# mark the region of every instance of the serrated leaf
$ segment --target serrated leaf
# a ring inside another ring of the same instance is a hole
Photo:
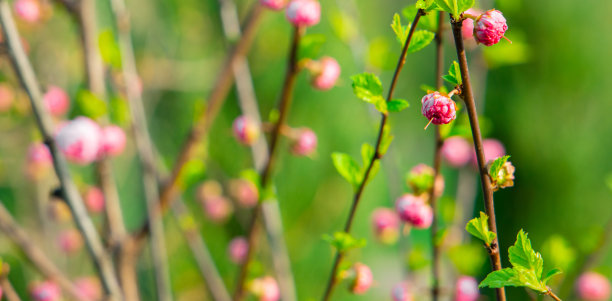
[[[364,168],[366,168],[373,158],[375,154],[375,150],[373,146],[365,142],[362,146],[361,150],[362,160]]]
[[[356,163],[354,159],[347,154],[337,152],[332,154],[333,163],[336,169],[340,175],[356,188],[360,184],[362,180],[362,174],[361,167]]]
[[[489,170],[489,175],[493,178],[495,178],[499,173],[503,166],[508,160],[511,157],[508,155],[505,156],[496,158],[491,164]]]
[[[99,33],[98,40],[100,54],[104,62],[116,69],[120,69],[122,63],[120,50],[113,33],[112,29],[107,29]]]
[[[517,239],[514,245],[509,248],[509,259],[513,267],[522,267],[526,269],[534,271],[538,279],[541,278],[543,266],[543,260],[540,253],[535,252],[532,248],[530,240],[528,238],[526,233],[521,229],[517,235]]]
[[[404,45],[406,41],[408,34],[409,30],[409,26],[402,26],[401,21],[399,14],[395,13],[393,19],[391,26],[393,30],[396,35],[396,38],[400,45]]]
[[[449,0],[434,0],[435,4],[439,6],[442,10],[452,14],[455,12],[449,3]]]
[[[507,286],[522,286],[522,283],[520,282],[516,271],[510,268],[505,268],[505,269],[494,271],[488,274],[486,278],[479,284],[479,288],[487,287],[494,288],[499,288]]]
[[[380,145],[379,150],[380,155],[383,156],[387,151],[390,145],[394,138],[394,137],[390,132],[391,128],[389,124],[387,124],[383,129],[383,134]]]
[[[298,54],[299,52],[299,59],[310,58],[312,59],[318,57],[322,46],[325,43],[326,39],[325,35],[321,34],[308,34],[303,37],[300,42],[299,49]]]
[[[461,70],[459,64],[456,62],[458,61],[453,61],[453,62],[450,67],[449,71],[449,75],[455,78],[457,85],[461,85],[462,83]]]
[[[430,44],[433,40],[435,36],[436,35],[432,32],[425,30],[418,30],[414,32],[408,48],[408,52],[412,53],[420,50],[424,48]]]
[[[332,247],[336,248],[338,252],[342,253],[347,251],[351,249],[360,248],[364,247],[367,243],[365,239],[356,239],[351,235],[345,232],[336,232],[332,235],[327,234],[323,235],[322,239],[328,242]]]
[[[409,103],[405,100],[401,99],[393,99],[387,103],[387,107],[389,112],[400,112],[405,109],[409,107]]]
[[[415,6],[418,9],[425,9],[425,10],[429,8],[430,7],[435,4],[434,1],[435,0],[418,0]]]
[[[483,212],[480,212],[480,217],[472,219],[467,223],[466,227],[466,231],[482,241],[484,241],[485,245],[490,246],[494,240],[496,236],[495,232],[489,231],[488,222],[489,217]]]
[[[383,91],[382,83],[381,83],[379,78],[375,75],[370,73],[361,73],[363,74],[358,74],[351,77],[352,81],[352,85],[354,94],[359,98],[364,101],[374,104],[377,109],[382,112],[387,112],[387,106],[386,101],[382,95]]]
[[[556,268],[548,272],[544,278],[542,280],[546,285],[552,278],[553,277],[559,274],[561,274],[563,273],[560,269]]]

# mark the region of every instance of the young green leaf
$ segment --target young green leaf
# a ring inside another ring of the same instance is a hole
[[[492,272],[488,274],[486,278],[480,283],[479,288],[487,287],[494,288],[499,288],[507,286],[521,286],[521,282],[516,271],[510,268],[506,268],[501,270]]]
[[[401,99],[393,99],[387,103],[387,105],[388,111],[393,112],[400,112],[405,109],[409,107],[409,103],[405,100]]]
[[[393,19],[391,26],[396,35],[397,41],[401,44],[399,45],[404,45],[406,41],[408,34],[409,30],[409,26],[402,26],[401,21],[399,14],[395,13]]]
[[[430,44],[433,40],[435,36],[436,35],[432,32],[425,30],[418,30],[413,33],[412,39],[408,48],[408,52],[412,53],[420,50],[424,48]]]
[[[530,240],[528,238],[526,233],[521,229],[517,235],[517,239],[514,245],[509,248],[509,259],[513,267],[523,267],[528,270],[533,270],[536,274],[537,278],[541,278],[543,266],[543,260],[540,253],[535,252],[532,248]]]
[[[442,78],[454,86],[461,85],[462,81],[459,64],[455,61],[454,60],[449,69],[448,74],[443,76]]]
[[[336,248],[338,252],[342,253],[347,251],[351,249],[361,248],[366,245],[366,240],[362,238],[363,239],[356,239],[351,235],[345,232],[336,232],[332,235],[325,234],[322,238],[329,243],[332,247]]]
[[[489,168],[489,174],[493,182],[498,182],[498,176],[504,167],[504,165],[508,160],[511,157],[508,155],[505,156],[496,158],[491,164]],[[501,180],[503,181],[503,176]]]
[[[562,271],[560,269],[556,268],[547,273],[545,277],[544,277],[542,281],[546,284],[549,282],[552,277],[562,273]]]
[[[112,29],[106,29],[101,32],[98,37],[98,41],[100,54],[104,62],[114,68],[119,69],[121,68],[121,55],[119,47],[116,41]]]
[[[475,0],[458,0],[458,13],[460,14],[471,8],[475,5]]]
[[[361,73],[363,74],[358,74],[351,77],[353,84],[352,82],[353,91],[356,96],[362,100],[375,105],[376,109],[383,113],[387,113],[387,103],[384,97],[382,96],[383,88],[379,78],[375,75],[370,73]]]
[[[445,11],[452,14],[455,14],[456,12],[451,2],[453,2],[453,0],[434,0],[435,4],[439,6],[441,10]],[[456,4],[456,0],[454,0],[455,2],[455,6]]]
[[[344,178],[351,184],[356,188],[360,184],[362,180],[362,173],[361,168],[354,159],[347,154],[343,153],[336,153],[338,152],[332,154],[333,163],[339,174]]]
[[[367,168],[367,166],[373,158],[375,154],[375,150],[373,146],[367,143],[363,143],[361,150],[362,160],[364,168]]]
[[[466,227],[466,231],[482,241],[484,241],[485,245],[489,247],[496,237],[496,233],[489,231],[488,222],[489,217],[483,212],[480,212],[480,217],[472,219],[467,223]]]
[[[107,114],[108,110],[107,103],[88,90],[82,90],[78,92],[76,102],[76,113],[79,115],[83,115],[95,119],[99,118]]]
[[[434,1],[435,0],[418,0],[415,7],[418,9],[425,9],[425,10],[429,8],[435,4]]]
[[[394,136],[390,133],[391,127],[387,124],[383,129],[383,135],[381,140],[381,144],[379,150],[379,152],[381,156],[385,154],[394,138]]]

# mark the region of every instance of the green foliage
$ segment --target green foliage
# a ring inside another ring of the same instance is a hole
[[[340,175],[351,184],[352,184],[355,189],[361,184],[363,177],[361,168],[358,164],[350,155],[343,153],[336,152],[332,154],[333,164]]]
[[[435,0],[435,2],[442,10],[452,14],[454,19],[458,19],[463,12],[470,8],[474,6],[476,0]]]
[[[336,232],[332,235],[327,234],[323,235],[322,239],[329,243],[333,247],[339,252],[342,253],[347,251],[353,249],[361,248],[365,246],[367,242],[364,238],[358,239],[354,238],[353,236],[345,232]]]
[[[487,264],[487,254],[481,243],[472,243],[470,244],[466,244],[454,246],[449,249],[448,254],[451,261],[459,273],[465,275],[470,275],[475,276],[479,274],[484,266]]]
[[[433,32],[426,30],[416,30],[413,34],[408,48],[408,52],[411,53],[416,52],[424,48],[430,44],[433,40],[435,36]],[[394,16],[391,26],[396,35],[396,39],[403,47],[408,37],[411,26],[410,24],[403,26],[401,23],[401,18],[397,12]],[[404,9],[403,13],[409,20],[415,17],[417,12],[414,6],[410,6]]]
[[[187,162],[183,168],[181,174],[179,184],[180,182],[181,187],[186,188],[191,186],[203,180],[204,181],[206,168],[203,160],[202,160],[198,159],[193,159]]]
[[[498,174],[503,167],[503,165],[507,162],[510,157],[511,156],[507,155],[505,156],[496,158],[491,164],[489,170],[489,174],[493,177]]]
[[[113,33],[112,29],[106,29],[101,32],[98,37],[98,41],[100,53],[104,62],[109,65],[116,69],[120,69],[122,65],[121,59],[121,55],[120,50]]]
[[[540,293],[545,293],[548,291],[547,282],[555,275],[559,274],[561,270],[554,269],[549,272],[542,279],[543,265],[543,260],[541,254],[534,251],[528,238],[526,233],[521,229],[518,234],[515,244],[509,248],[509,258],[512,268],[508,268],[498,271],[491,272],[481,283],[478,287],[485,287],[498,288],[507,286],[526,287]]]
[[[240,178],[252,182],[256,187],[261,188],[261,182],[259,173],[256,170],[252,169],[247,169],[240,172]]]
[[[384,97],[382,96],[383,90],[382,84],[380,80],[376,75],[369,73],[363,73],[361,74],[354,75],[351,77],[352,81],[352,85],[354,94],[359,98],[364,101],[375,105],[376,109],[382,113],[388,113],[387,103]]]
[[[466,231],[468,232],[477,238],[483,241],[487,247],[490,247],[496,236],[496,233],[489,231],[488,222],[489,217],[483,212],[480,212],[480,217],[472,219],[467,223],[466,227]]]
[[[391,24],[391,26],[393,30],[396,35],[397,41],[403,46],[405,43],[409,33],[410,25],[404,27],[401,23],[401,19],[398,13],[394,14],[393,20]]]
[[[416,52],[424,48],[430,44],[433,40],[435,36],[436,35],[432,32],[425,30],[418,30],[413,33],[412,39],[408,48],[408,52],[411,53]]]
[[[382,157],[387,152],[390,145],[394,138],[390,131],[391,131],[391,127],[388,123],[383,129],[383,133],[380,146],[379,149],[379,153]]]
[[[130,114],[129,107],[126,100],[121,98],[115,97],[110,99],[109,106],[110,104],[110,119],[112,123],[119,125],[123,127],[127,127],[129,125],[131,118]]]
[[[76,114],[86,116],[90,118],[95,119],[99,118],[107,114],[108,110],[107,103],[103,100],[98,97],[88,90],[82,90],[77,94],[76,103]]]
[[[457,61],[453,61],[449,69],[449,71],[447,75],[442,76],[443,79],[448,82],[454,86],[462,85],[462,81],[460,67]]]
[[[309,58],[313,59],[318,57],[321,49],[326,40],[325,35],[321,34],[309,34],[302,37],[300,42],[298,51],[299,59]]]
[[[409,103],[405,100],[401,99],[393,99],[387,103],[387,107],[389,112],[400,112],[405,109],[409,107]]]

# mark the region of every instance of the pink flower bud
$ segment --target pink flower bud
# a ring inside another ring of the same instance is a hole
[[[257,278],[251,282],[250,289],[253,294],[258,297],[258,301],[275,301],[280,300],[280,291],[278,285],[276,281],[273,277],[269,276]]]
[[[289,21],[295,26],[312,26],[318,24],[320,20],[320,16],[321,12],[320,4],[318,0],[292,0],[289,4],[286,12],[286,16]]]
[[[474,35],[477,42],[485,45],[486,46],[491,46],[498,43],[504,35],[508,27],[505,19],[500,11],[492,9],[479,16],[476,20],[476,24],[474,27]]]
[[[85,203],[90,212],[99,213],[103,211],[105,207],[105,200],[104,195],[101,189],[97,187],[90,187],[87,191],[84,198],[85,199]]]
[[[600,301],[609,300],[611,295],[611,286],[609,280],[605,277],[600,274],[593,272],[586,272],[579,277],[576,284],[579,297],[584,300],[589,301]]]
[[[472,18],[468,17],[463,21],[462,28],[462,35],[464,40],[472,39],[473,38],[474,28],[474,21]],[[464,12],[464,14],[465,14],[473,16],[478,16],[482,14],[482,12],[472,8],[471,8]]]
[[[414,299],[406,284],[402,283],[397,283],[392,289],[392,297],[393,301],[413,301]]]
[[[476,301],[480,295],[478,287],[478,283],[476,279],[472,277],[466,276],[462,276],[458,278],[456,283],[455,296],[455,301]]]
[[[502,143],[495,139],[483,139],[483,147],[485,160],[485,164],[492,160],[496,159],[496,158],[504,156],[506,153],[505,149]],[[472,151],[472,162],[474,166],[478,165],[477,161],[477,157],[474,148]]]
[[[279,10],[283,9],[286,5],[286,0],[260,0],[260,3],[264,6],[269,8],[273,10]]]
[[[242,264],[244,261],[247,255],[249,247],[248,246],[248,241],[243,237],[236,237],[230,241],[228,248],[228,253],[231,261],[237,264]]]
[[[197,188],[197,196],[198,200],[203,201],[207,199],[218,197],[222,196],[223,191],[222,187],[220,183],[214,180],[208,180],[204,182]]]
[[[58,240],[58,244],[61,250],[69,254],[75,253],[81,249],[83,245],[83,240],[81,235],[79,231],[75,229],[64,230],[64,231],[60,233]]]
[[[102,299],[102,289],[101,285],[99,281],[96,277],[86,277],[82,278],[76,279],[74,283],[77,290],[82,299],[89,300],[98,300]]]
[[[35,284],[30,288],[30,294],[33,300],[38,301],[59,301],[61,298],[61,291],[58,285],[53,282],[49,281],[39,283]]]
[[[457,168],[465,165],[471,160],[472,156],[473,148],[469,142],[465,139],[456,135],[455,137],[451,137],[445,140],[441,149],[441,154],[444,159],[452,166]]]
[[[203,200],[203,205],[206,216],[212,221],[218,223],[222,223],[226,221],[233,212],[233,207],[230,201],[220,195],[219,197],[213,197]]]
[[[68,95],[62,88],[55,86],[49,86],[47,92],[44,94],[43,99],[44,104],[49,113],[55,116],[59,116],[64,114],[68,111],[70,104],[70,100]]]
[[[239,142],[245,145],[251,145],[259,138],[260,132],[260,128],[258,124],[249,118],[245,116],[241,116],[236,118],[233,124],[233,130],[235,136]]]
[[[252,182],[248,180],[244,179],[238,179],[230,181],[230,194],[237,202],[241,206],[246,208],[250,208],[254,207],[257,203],[259,199],[259,192],[257,186]]]
[[[11,107],[14,99],[15,99],[15,96],[13,90],[9,85],[5,83],[1,83],[0,86],[0,112],[4,112],[8,111]]]
[[[443,95],[438,92],[434,92],[424,96],[422,99],[422,115],[429,119],[433,123],[438,125],[443,124],[448,124],[456,118],[456,105],[454,101],[448,97]]]
[[[115,125],[111,125],[106,127],[102,129],[102,138],[101,153],[106,155],[115,156],[121,154],[125,148],[126,142],[126,137],[125,133],[121,127]]]
[[[293,143],[291,150],[294,155],[301,156],[307,156],[312,154],[316,150],[317,144],[317,137],[315,133],[311,130],[307,128],[299,130],[299,134],[297,138]]]
[[[385,208],[379,208],[373,211],[372,218],[372,224],[374,233],[376,238],[381,242],[387,244],[392,244],[398,241],[399,235],[399,229],[400,223],[399,218],[396,212],[391,209]]]
[[[39,20],[41,16],[41,10],[38,1],[34,0],[17,0],[14,4],[14,8],[16,13],[18,17],[25,21],[30,22],[35,22]]]
[[[359,263],[355,263],[353,266],[354,274],[355,272],[355,277],[350,287],[351,292],[355,294],[363,294],[367,292],[373,283],[373,276],[371,270],[367,265]]]
[[[429,205],[425,203],[423,199],[415,196],[411,194],[405,194],[396,201],[396,209],[399,215],[402,220],[409,223],[416,228],[425,229],[430,227],[432,223],[433,219],[433,210]]]
[[[312,84],[316,89],[323,90],[328,90],[332,88],[336,83],[339,76],[341,72],[341,67],[335,59],[331,57],[324,57],[318,61],[313,61],[308,65],[312,75]]]
[[[91,163],[97,159],[100,147],[102,141],[101,136],[101,130],[98,124],[86,117],[77,117],[77,118],[69,122],[61,127],[56,136],[56,140],[59,148],[69,160],[70,160],[83,165]]]
[[[51,154],[48,148],[45,144],[39,142],[33,144],[29,146],[28,153],[26,171],[29,178],[34,180],[39,179],[48,172],[51,168],[53,163]]]

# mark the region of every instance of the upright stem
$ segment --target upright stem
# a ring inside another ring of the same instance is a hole
[[[3,293],[8,301],[21,301],[20,297],[18,295],[9,280],[8,277],[10,266],[4,263],[2,265],[2,269],[0,272],[0,289],[1,287]]]
[[[431,292],[433,301],[437,301],[439,297],[440,291],[441,266],[440,255],[440,245],[437,238],[438,227],[437,199],[435,194],[436,188],[437,178],[440,173],[441,149],[443,142],[440,133],[439,125],[435,125],[435,139],[433,167],[434,169],[434,178],[431,189],[429,193],[430,199],[429,201],[433,211],[433,217],[431,229],[432,253],[432,275],[433,280]],[[435,80],[437,89],[442,88],[442,77],[444,61],[443,56],[443,31],[444,12],[439,12],[437,30],[435,38],[436,45]]]
[[[7,0],[0,0],[0,23],[11,62],[18,77],[31,102],[32,109],[37,121],[40,132],[52,155],[55,171],[58,177],[64,198],[68,203],[77,226],[83,235],[85,242],[100,276],[105,290],[113,300],[122,300],[121,294],[112,262],[104,249],[95,227],[89,216],[78,191],[70,175],[68,167],[64,159],[59,153],[52,135],[53,129],[50,117],[44,107],[42,100],[42,92],[31,65],[24,50],[11,13],[11,8]]]
[[[350,233],[355,214],[363,193],[365,187],[370,177],[373,168],[376,162],[382,158],[381,147],[384,132],[387,122],[388,114],[382,112],[382,115],[374,154],[369,163],[364,174],[363,179],[354,196],[348,217],[343,232]],[[387,98],[387,102],[391,100],[400,74],[405,62],[410,42],[421,16],[424,15],[424,11],[419,10],[416,15],[412,23],[408,36],[404,45],[393,76]],[[338,281],[337,276],[340,264],[345,256],[345,252],[338,252],[335,257],[330,276],[322,300],[326,301],[330,299],[334,289]]]
[[[485,160],[481,134],[479,126],[478,117],[471,85],[466,54],[463,43],[462,32],[462,20],[454,20],[451,15],[451,23],[461,74],[463,85],[462,93],[466,106],[470,122],[477,158],[484,198],[485,208],[486,213],[489,217],[488,224],[490,230],[497,234],[496,220],[494,208],[493,192],[491,188],[491,182],[488,173]],[[494,271],[502,269],[498,240],[496,236],[489,249],[490,260]],[[506,299],[504,287],[496,289],[497,301],[505,301]]]
[[[295,289],[295,283],[290,260],[283,233],[284,233],[278,200],[267,200],[262,206],[262,215],[263,227],[266,233],[270,243],[270,249],[272,260],[280,291],[281,300],[290,301],[297,300]],[[243,114],[258,124],[262,124],[248,62],[246,56],[242,56],[237,60],[233,66],[236,87],[240,107]],[[230,42],[239,38],[241,34],[236,6],[233,0],[219,0],[221,11],[221,18],[226,39]],[[261,172],[265,166],[268,159],[268,146],[263,134],[251,147],[251,151],[255,170]]]
[[[170,204],[175,198],[179,192],[179,180],[185,165],[195,154],[197,143],[205,139],[212,124],[224,102],[234,80],[232,67],[239,58],[245,55],[250,48],[257,28],[264,9],[261,5],[255,4],[243,26],[243,34],[240,39],[229,53],[224,63],[220,68],[220,71],[213,89],[209,95],[206,110],[198,119],[190,131],[187,140],[184,144],[175,163],[170,177],[161,190],[158,209],[162,214],[166,211]],[[142,245],[142,241],[149,232],[148,221],[145,221],[134,235],[138,245]]]
[[[287,71],[281,94],[279,109],[280,115],[273,128],[270,140],[270,147],[267,162],[261,174],[261,186],[264,191],[268,190],[271,185],[271,180],[276,160],[277,147],[281,137],[281,130],[285,124],[288,116],[292,101],[292,96],[297,76],[299,72],[298,59],[298,53],[299,43],[305,31],[305,27],[295,27],[289,53]],[[254,209],[253,217],[249,226],[248,241],[248,251],[244,263],[241,268],[234,297],[234,301],[243,300],[246,295],[244,287],[250,265],[256,248],[256,244],[259,234],[258,225],[258,221],[262,213],[262,202],[268,200],[262,198],[266,196],[264,192],[260,193],[260,199],[257,205]]]
[[[123,77],[125,81],[126,93],[130,109],[132,124],[132,129],[141,165],[143,183],[149,223],[151,230],[151,250],[154,266],[157,292],[159,300],[172,300],[170,279],[168,270],[167,255],[165,243],[163,221],[157,209],[157,203],[159,199],[158,172],[156,167],[152,141],[149,133],[140,90],[138,86],[139,79],[136,67],[130,29],[130,20],[124,0],[112,0],[111,3],[119,38],[119,47],[121,52]],[[134,257],[132,264],[137,264]]]

